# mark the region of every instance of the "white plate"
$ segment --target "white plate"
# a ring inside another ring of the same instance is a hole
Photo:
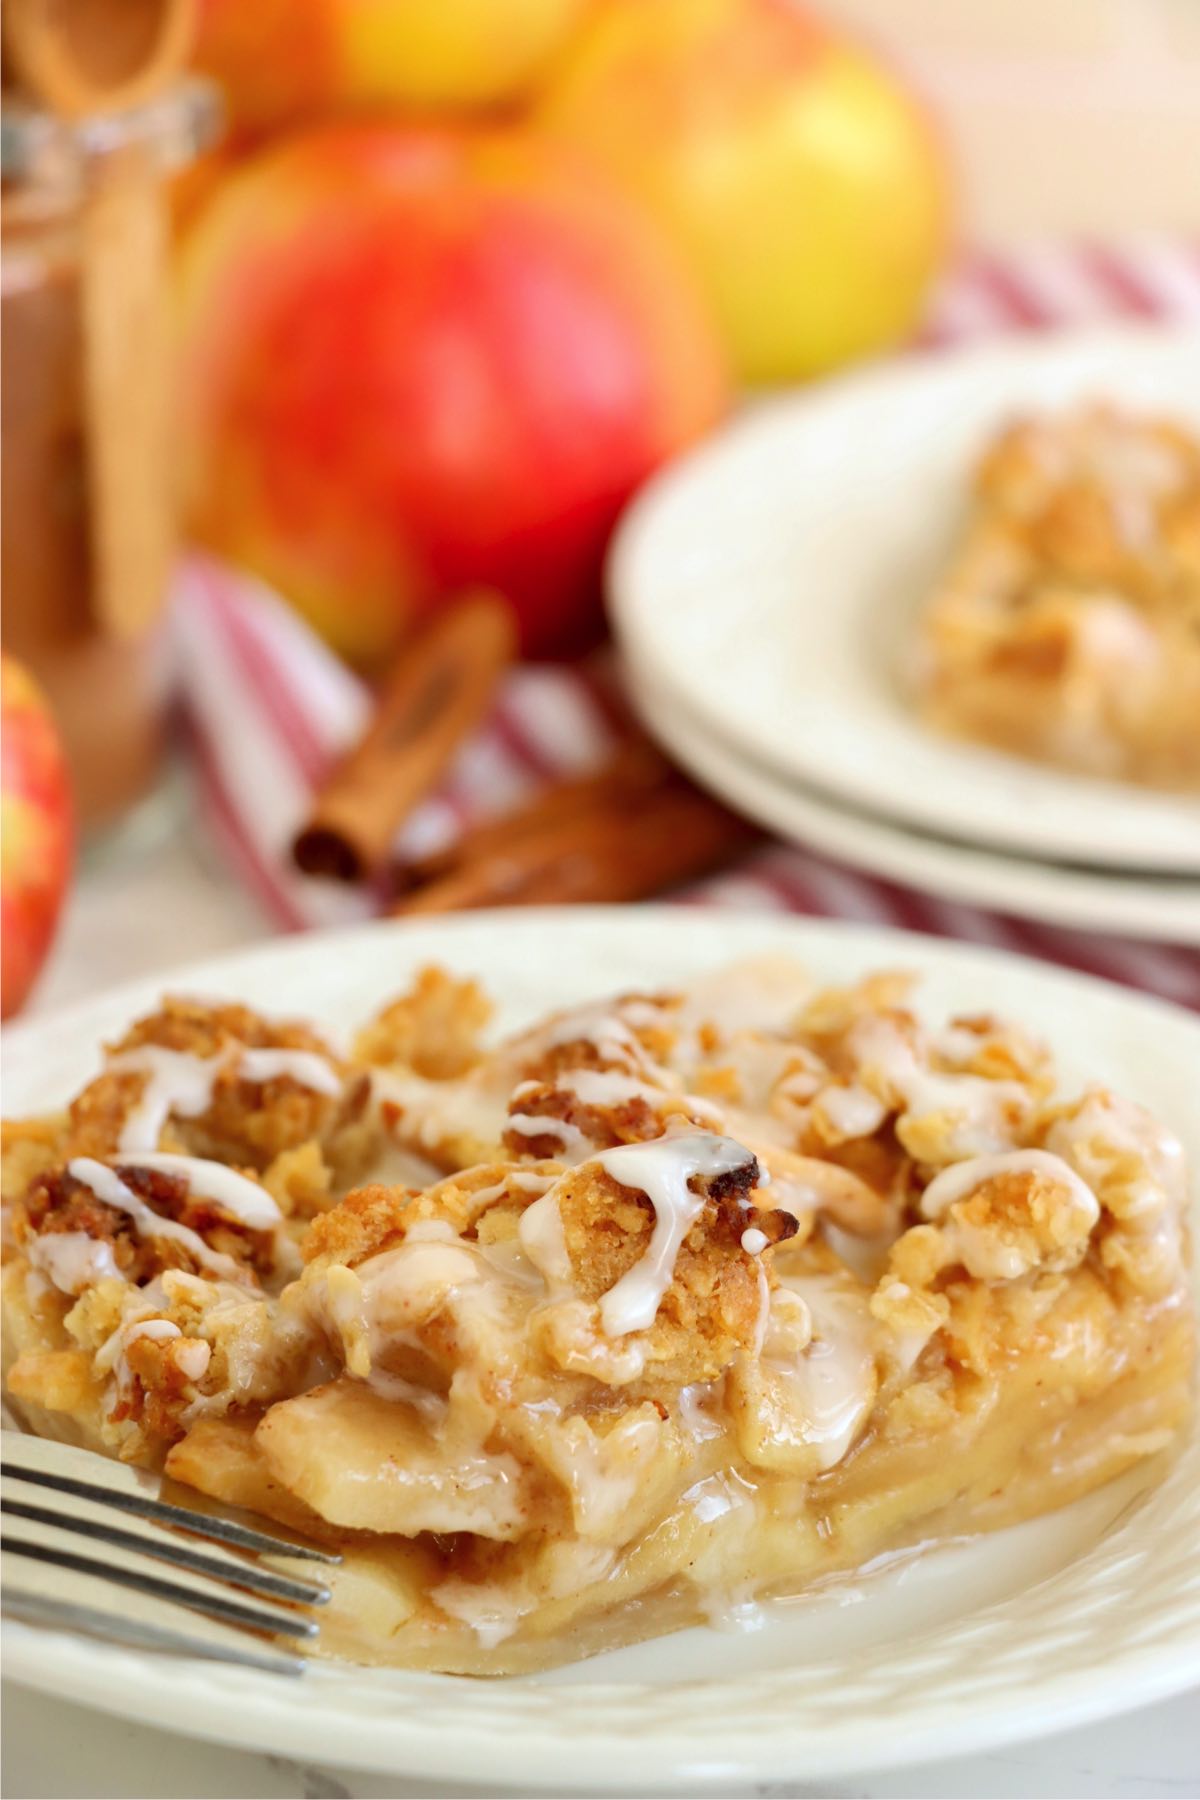
[[[955,900],[1056,925],[1120,933],[1170,943],[1200,945],[1200,882],[1180,877],[1122,875],[1009,856],[921,834],[857,812],[809,790],[775,778],[728,746],[707,723],[693,719],[676,699],[631,677],[627,686],[640,717],[671,755],[705,786],[774,833],[868,871],[947,900]]]
[[[900,676],[916,610],[941,570],[959,529],[972,460],[991,433],[1017,409],[1057,407],[1094,394],[1200,422],[1200,333],[1130,330],[921,356],[762,404],[651,484],[621,524],[608,571],[613,622],[634,670],[667,689],[766,771],[890,820],[983,845],[1095,866],[1200,872],[1200,802],[1059,772],[926,731],[907,701]]]
[[[784,1608],[756,1635],[692,1631],[543,1677],[487,1682],[316,1663],[299,1682],[91,1644],[67,1635],[5,1624],[5,1674],[21,1682],[145,1723],[242,1746],[416,1776],[561,1791],[574,1787],[727,1791],[735,1783],[815,1779],[983,1748],[1080,1723],[1183,1690],[1200,1679],[1200,1439],[1194,1435],[1164,1483],[1142,1497],[1128,1478],[1050,1518],[949,1548]],[[687,979],[736,955],[789,949],[821,977],[840,982],[874,966],[909,966],[925,973],[922,1004],[934,1015],[954,1007],[1002,1009],[1044,1033],[1059,1052],[1067,1080],[1099,1075],[1160,1111],[1200,1166],[1200,1027],[1176,1010],[1097,982],[971,947],[823,923],[665,909],[578,909],[375,926],[281,941],[172,974],[186,990],[231,995],[268,1009],[304,1010],[334,1029],[362,1015],[428,958],[480,974],[502,1002],[500,1026],[512,1026],[568,999]],[[56,1103],[95,1067],[95,1044],[158,999],[160,982],[145,982],[7,1032],[5,1102],[9,1112]]]

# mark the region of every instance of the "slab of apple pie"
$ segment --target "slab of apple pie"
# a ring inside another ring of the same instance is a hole
[[[994,1527],[1060,1505],[1170,1446],[1188,1411],[1193,1348],[1181,1148],[1160,1122],[1100,1086],[1062,1097],[1047,1052],[987,1014],[922,1025],[901,975],[879,974],[848,990],[819,991],[791,964],[770,961],[729,970],[682,993],[636,994],[561,1013],[489,1050],[486,1001],[475,985],[429,969],[339,1054],[311,1027],[268,1020],[242,1006],[171,997],[105,1050],[102,1072],[59,1113],[4,1128],[6,1393],[26,1425],[149,1466],[341,1548],[321,1651],[371,1661],[489,1675],[544,1667],[703,1621],[743,1617],[762,1600],[916,1544]]]
[[[974,477],[971,516],[961,544],[922,615],[917,661],[921,705],[929,722],[941,729],[1072,770],[1180,790],[1200,790],[1200,444],[1179,424],[1090,404],[1062,415],[1018,420],[988,446]]]

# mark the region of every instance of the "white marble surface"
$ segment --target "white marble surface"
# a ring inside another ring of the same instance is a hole
[[[321,1767],[214,1746],[137,1727],[6,1684],[3,1690],[3,1767],[0,1787],[9,1800],[56,1800],[70,1796],[222,1800],[225,1796],[340,1800],[478,1795],[481,1789],[405,1784],[401,1774],[361,1775],[338,1768],[335,1748]],[[228,882],[215,858],[191,837],[151,830],[143,843],[86,865],[72,901],[52,966],[35,997],[33,1011],[61,1005],[114,984],[246,943],[265,934],[266,924],[254,904]],[[1020,1797],[1053,1794],[1065,1800],[1159,1800],[1200,1795],[1200,1692],[1038,1743],[816,1787],[799,1782],[728,1791],[779,1797],[819,1794],[897,1800],[902,1796]]]
[[[179,773],[120,843],[85,852],[48,966],[32,996],[24,1017],[60,1007],[127,980],[232,950],[269,934],[270,925],[255,902],[228,877],[215,849],[190,826],[190,800],[184,776]]]

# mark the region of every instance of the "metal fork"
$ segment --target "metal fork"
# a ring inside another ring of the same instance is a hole
[[[0,1598],[4,1613],[31,1623],[64,1627],[140,1647],[200,1656],[290,1675],[303,1673],[306,1659],[268,1647],[267,1637],[313,1640],[319,1625],[304,1609],[327,1603],[331,1592],[323,1584],[269,1567],[256,1559],[267,1556],[336,1565],[342,1558],[302,1539],[266,1533],[230,1509],[204,1513],[162,1498],[163,1484],[157,1477],[93,1453],[6,1429],[0,1435],[0,1511],[6,1520],[0,1548],[21,1567],[6,1573]],[[155,1563],[170,1565],[170,1578],[156,1572]],[[262,1648],[249,1647],[246,1634],[259,1638]],[[96,1548],[92,1555],[79,1545],[82,1538]]]

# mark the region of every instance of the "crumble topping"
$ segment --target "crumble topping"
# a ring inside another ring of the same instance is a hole
[[[975,476],[972,517],[951,567],[924,609],[918,648],[919,699],[927,718],[935,727],[1079,771],[1179,789],[1200,788],[1200,742],[1194,725],[1200,713],[1200,444],[1179,425],[1091,403],[1054,418],[1016,420],[987,449]]]
[[[893,972],[823,993],[772,961],[672,994],[634,994],[565,1011],[489,1049],[479,1041],[488,1008],[476,985],[428,970],[337,1058],[316,1032],[217,1004],[171,1000],[110,1049],[105,1069],[64,1114],[4,1128],[5,1316],[15,1351],[6,1386],[30,1419],[69,1419],[82,1439],[347,1547],[347,1591],[379,1621],[380,1641],[470,1644],[481,1657],[560,1629],[583,1608],[633,1617],[660,1590],[706,1617],[846,1540],[846,1510],[876,1458],[928,1446],[921,1468],[903,1462],[875,1493],[953,1481],[954,1457],[982,1431],[1023,1358],[1047,1357],[1049,1396],[1024,1388],[1031,1416],[1057,1396],[1053,1430],[1185,1327],[1185,1179],[1178,1142],[1145,1111],[1099,1088],[1062,1100],[1046,1049],[988,1014],[961,1016],[930,1030],[910,1007],[910,982]],[[1112,1444],[1161,1444],[1179,1389],[1159,1415],[1142,1400]]]

